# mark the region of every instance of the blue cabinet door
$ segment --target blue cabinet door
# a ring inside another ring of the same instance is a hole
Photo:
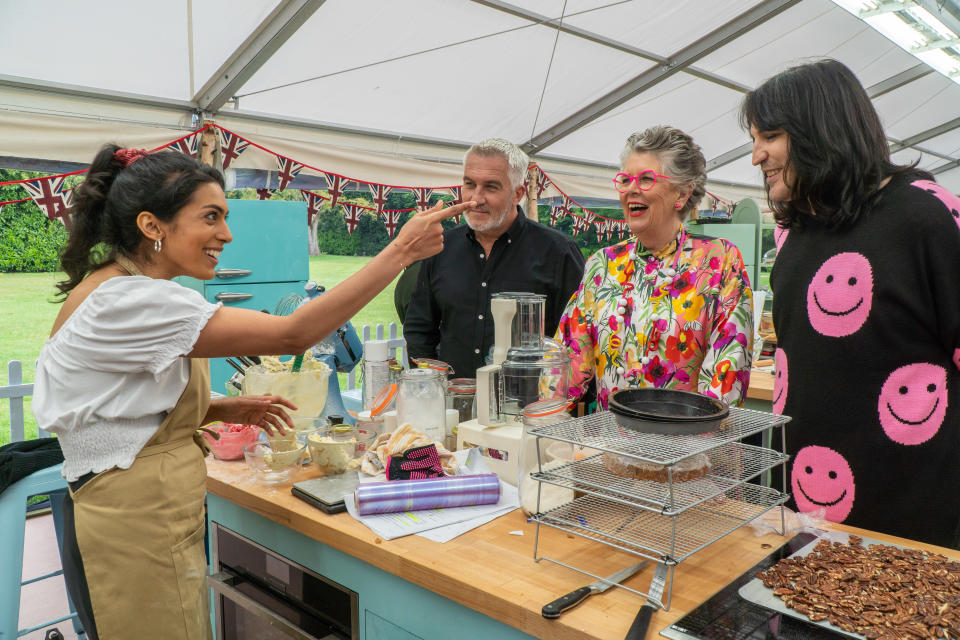
[[[306,280],[309,272],[308,257],[308,228],[305,202],[238,200],[228,200],[229,213],[228,222],[234,240],[225,246],[217,266],[218,277],[207,284],[258,282],[284,282]],[[250,271],[250,274],[225,277],[226,270]]]

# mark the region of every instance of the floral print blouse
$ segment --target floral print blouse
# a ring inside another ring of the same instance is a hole
[[[633,238],[596,252],[586,263],[584,277],[561,317],[556,337],[566,345],[572,359],[571,397],[582,396],[591,378],[597,375],[599,407],[606,409],[609,394],[621,388],[653,386],[691,391],[721,399],[733,405],[742,405],[748,388],[753,340],[752,291],[739,250],[729,241],[690,234],[682,228],[677,237],[658,253],[648,251]]]

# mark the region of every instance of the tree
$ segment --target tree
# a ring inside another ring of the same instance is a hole
[[[0,212],[0,272],[50,272],[59,269],[59,256],[67,239],[66,229],[59,220],[49,220],[41,209],[32,201],[5,205]],[[18,185],[0,186],[0,202],[21,199],[27,196],[26,191]],[[0,182],[12,181],[44,176],[40,173],[0,169]],[[82,178],[68,179],[68,186],[78,183]]]

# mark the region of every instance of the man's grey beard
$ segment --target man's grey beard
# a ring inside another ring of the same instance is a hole
[[[510,213],[515,207],[515,206],[509,203],[499,216],[493,217],[488,217],[487,221],[480,226],[476,226],[472,223],[468,214],[464,214],[468,225],[474,232],[483,233],[499,227]]]

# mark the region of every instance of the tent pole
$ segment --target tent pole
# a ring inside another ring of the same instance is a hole
[[[526,215],[530,220],[538,221],[538,200],[537,196],[538,190],[538,172],[535,163],[531,162],[528,166],[527,173],[527,200]]]
[[[212,126],[201,133],[199,160],[202,164],[216,168],[220,167],[220,137]],[[207,124],[206,120],[200,125]]]

